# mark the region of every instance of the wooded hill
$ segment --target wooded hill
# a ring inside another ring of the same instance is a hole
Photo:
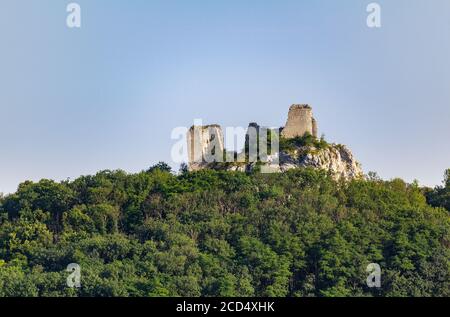
[[[167,165],[161,163],[141,173],[129,174],[122,171],[104,171],[97,174],[59,183],[49,180],[22,183],[16,193],[0,198],[0,296],[450,296],[450,260],[449,172],[444,186],[426,190],[398,179],[383,181],[373,174],[365,180],[335,182],[326,172],[305,168],[277,174],[245,173],[207,170],[191,173],[184,170],[178,176],[171,173]],[[366,266],[377,262],[382,268],[382,285],[379,289],[366,286]],[[81,266],[81,288],[68,288],[66,266],[75,262]]]

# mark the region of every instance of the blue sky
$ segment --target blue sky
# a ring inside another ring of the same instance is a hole
[[[82,9],[82,29],[69,29],[66,25],[66,5],[72,1],[57,0],[1,0],[0,5],[0,104],[2,145],[0,156],[0,192],[13,192],[21,181],[45,178],[61,180],[106,169],[123,169],[129,172],[137,172],[161,160],[171,163],[171,130],[178,126],[190,126],[196,118],[226,126],[246,126],[251,121],[270,126],[284,126],[289,106],[294,103],[310,103],[319,124],[319,133],[324,133],[329,141],[348,144],[366,171],[376,171],[384,178],[401,177],[408,181],[418,179],[421,184],[433,186],[441,183],[444,170],[450,167],[450,0],[412,0],[378,1],[382,9],[382,28],[373,30],[366,26],[366,6],[373,1],[353,0],[278,1],[234,0],[164,0],[77,0]]]

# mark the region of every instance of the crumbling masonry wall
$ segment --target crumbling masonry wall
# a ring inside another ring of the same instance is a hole
[[[188,153],[189,169],[192,171],[200,169],[206,164],[216,162],[223,162],[224,144],[224,139],[222,129],[219,125],[209,125],[205,126],[192,126],[187,133]]]
[[[192,126],[187,133],[188,157],[189,169],[193,171],[208,167],[208,164],[216,162],[224,162],[224,136],[221,126],[214,124],[215,125],[197,126]],[[318,128],[317,121],[313,118],[312,108],[308,105],[303,105],[295,104],[290,107],[286,126],[277,130],[276,132],[281,131],[281,136],[287,139],[304,136],[306,132],[317,138],[318,132]],[[267,131],[256,123],[250,123],[246,134],[244,158],[246,153],[250,162],[256,161],[258,158],[261,159],[261,151],[267,155],[266,151],[260,147],[264,145],[268,144],[262,140],[260,130]]]
[[[309,105],[292,105],[289,110],[287,122],[285,126],[282,131],[281,136],[285,138],[291,138],[300,137],[305,135],[305,133],[309,133],[315,137],[317,137],[318,131],[317,125],[317,121],[313,118],[312,109]]]

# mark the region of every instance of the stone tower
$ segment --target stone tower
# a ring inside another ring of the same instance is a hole
[[[312,108],[308,105],[301,105],[295,104],[290,107],[287,122],[280,135],[285,138],[291,138],[300,137],[308,133],[316,137],[318,133],[317,122],[313,117]]]
[[[193,171],[200,169],[209,163],[218,162],[223,162],[224,146],[224,139],[221,127],[218,125],[208,125],[206,126],[192,126],[189,130],[187,134],[188,153],[189,169]]]

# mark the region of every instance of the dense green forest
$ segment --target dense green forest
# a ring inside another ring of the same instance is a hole
[[[417,183],[408,184],[399,179],[384,181],[372,173],[367,179],[336,183],[326,172],[309,169],[300,169],[278,174],[245,173],[207,170],[189,173],[184,167],[177,176],[162,163],[140,173],[130,175],[122,171],[104,171],[97,174],[59,183],[49,180],[22,183],[14,194],[0,197],[0,296],[450,296],[450,216],[450,172],[446,173],[444,185],[433,189],[420,188]],[[366,284],[368,263],[378,263],[382,270],[382,288],[369,288]],[[67,267],[72,262],[81,266],[81,288],[71,288],[66,285]]]

